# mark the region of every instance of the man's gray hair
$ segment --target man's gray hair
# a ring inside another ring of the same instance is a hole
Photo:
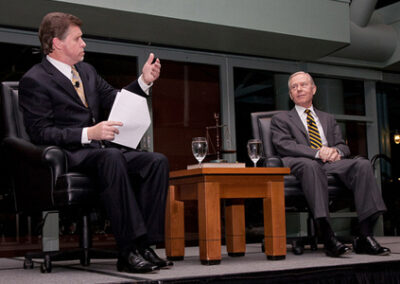
[[[290,82],[292,78],[298,75],[302,74],[307,75],[310,79],[312,84],[315,85],[314,81],[312,77],[309,73],[303,71],[300,71],[296,72],[291,75],[290,76],[288,80],[288,85],[289,91],[290,93]]]

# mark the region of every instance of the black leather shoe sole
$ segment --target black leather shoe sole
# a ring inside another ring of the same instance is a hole
[[[172,261],[180,261],[184,260],[184,256],[170,256],[166,258],[169,260]]]
[[[368,252],[363,250],[357,249],[359,250],[355,249],[354,250],[356,254],[378,255],[376,256],[386,256],[391,254],[391,251],[389,250],[384,250],[377,252]]]
[[[265,257],[269,260],[283,260],[287,257],[284,255],[278,255],[274,256],[270,255],[268,255]]]
[[[173,262],[171,261],[162,259],[155,253],[153,249],[149,248],[140,251],[141,256],[147,261],[158,267],[158,268],[165,269],[170,268],[168,267],[173,266]]]
[[[356,238],[353,243],[353,248],[356,254],[364,254],[382,256],[390,255],[391,253],[390,249],[385,247],[380,246],[378,242],[372,237],[367,237],[363,239],[359,238]]]
[[[348,247],[346,246],[342,249],[340,249],[336,251],[332,251],[327,249],[325,249],[325,254],[328,256],[333,257],[337,257],[344,256],[350,253],[351,253],[351,249]]]
[[[145,273],[154,272],[158,270],[158,267],[154,265],[155,266],[151,266],[135,267],[133,266],[120,259],[118,259],[117,264],[117,270],[120,272],[139,273]]]

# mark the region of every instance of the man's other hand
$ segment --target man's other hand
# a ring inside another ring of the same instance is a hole
[[[118,126],[122,126],[123,124],[122,122],[114,121],[103,121],[93,126],[88,128],[87,131],[88,139],[91,140],[105,140],[112,141],[115,137],[116,134],[119,134]]]
[[[325,163],[326,162],[333,162],[341,159],[341,157],[338,152],[336,148],[326,147],[327,146],[322,146],[319,151],[319,156],[321,160]]]
[[[152,65],[155,55],[151,52],[148,58],[142,69],[142,78],[144,82],[148,85],[149,85],[159,78],[161,66],[160,61],[158,57]]]

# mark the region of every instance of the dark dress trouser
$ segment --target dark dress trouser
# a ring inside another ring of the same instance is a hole
[[[168,160],[163,154],[150,152],[130,151],[126,151],[115,148],[93,148],[83,161],[76,165],[71,169],[83,172],[95,179],[100,188],[100,194],[104,204],[111,223],[112,230],[118,246],[121,249],[131,245],[135,239],[147,233],[149,244],[153,244],[164,240],[165,209],[169,178],[169,171]]]
[[[386,211],[386,207],[374,176],[371,164],[368,159],[345,159],[329,163],[324,163],[320,160],[315,160],[307,158],[302,158],[284,157],[283,162],[285,166],[290,167],[291,171],[301,182],[303,191],[309,206],[313,213],[315,218],[329,217],[328,192],[328,187],[327,174],[333,174],[343,182],[349,189],[353,191],[355,205],[359,221],[363,221],[370,216],[378,212]]]

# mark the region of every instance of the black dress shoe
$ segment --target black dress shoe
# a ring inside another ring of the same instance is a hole
[[[389,255],[391,252],[389,248],[383,247],[371,236],[366,236],[368,237],[357,237],[354,239],[353,246],[354,251],[358,254],[381,255],[383,256],[385,255]]]
[[[117,270],[121,272],[121,271],[135,273],[145,273],[157,270],[158,266],[151,263],[143,258],[142,255],[135,250],[130,252],[126,255],[122,255],[118,257],[117,266]]]
[[[329,256],[334,257],[338,257],[342,255],[344,255],[351,252],[351,251],[350,247],[347,246],[340,242],[335,236],[331,236],[328,240],[329,241],[326,241],[324,246],[326,255]]]
[[[138,250],[143,258],[154,265],[155,265],[159,268],[163,268],[174,265],[173,264],[173,262],[166,260],[163,259],[158,256],[152,248],[148,247],[147,248]]]

